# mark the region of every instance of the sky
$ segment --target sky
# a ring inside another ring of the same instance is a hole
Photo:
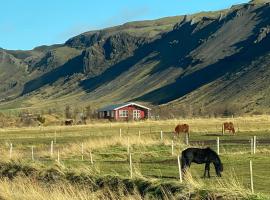
[[[0,47],[7,49],[13,49],[28,50],[41,45],[47,45],[63,43],[68,39],[81,33],[92,30],[100,29],[117,25],[132,21],[155,19],[169,16],[173,16],[186,14],[190,14],[203,11],[213,11],[231,7],[232,5],[249,2],[246,0],[1,0],[0,15]]]

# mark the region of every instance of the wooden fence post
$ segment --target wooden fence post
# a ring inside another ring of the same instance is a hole
[[[119,130],[119,135],[121,139],[122,136],[122,132],[121,127]]]
[[[250,141],[251,143],[250,142],[251,148],[251,154],[253,154],[253,146],[254,142],[253,144],[253,139],[252,137]]]
[[[10,147],[9,157],[11,160],[12,156],[13,146],[11,142]]]
[[[220,144],[220,141],[218,136],[217,139],[217,153],[219,156],[220,152],[220,146],[219,148]]]
[[[130,152],[129,157],[130,171],[130,178],[134,177],[133,176],[132,162],[132,159],[131,154]]]
[[[84,159],[84,144],[82,142],[81,147],[81,158],[83,162]]]
[[[163,131],[161,129],[160,134],[160,139],[163,140]]]
[[[31,148],[32,152],[31,153],[32,161],[34,161],[34,147],[32,146]]]
[[[256,136],[254,136],[253,139],[253,154],[257,153],[256,152]]]
[[[90,149],[90,161],[93,166],[93,162],[92,153]]]
[[[53,156],[53,141],[51,141],[51,145],[50,154],[52,158]]]
[[[179,173],[179,177],[180,183],[184,182],[182,180],[182,172],[180,160],[180,156],[178,154],[178,165]]]
[[[171,152],[173,156],[174,153],[174,143],[172,139],[171,148]]]
[[[251,188],[251,192],[254,193],[254,189],[253,180],[253,173],[252,160],[250,160],[250,180]]]
[[[139,135],[139,139],[141,139],[141,134],[140,129],[138,133]]]
[[[189,134],[187,133],[185,133],[185,141],[186,145],[189,145]]]

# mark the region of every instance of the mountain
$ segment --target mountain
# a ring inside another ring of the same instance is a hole
[[[159,105],[159,108],[179,110],[192,106],[193,110],[210,110],[217,107],[232,106],[236,108],[238,112],[268,112],[270,103],[269,87],[270,79],[270,2],[263,0],[258,0],[245,4],[237,5],[225,10],[213,12],[204,12],[191,15],[171,17],[155,20],[126,23],[120,26],[83,33],[70,39],[63,44],[48,46],[41,46],[29,51],[18,51],[0,50],[0,81],[4,83],[0,87],[0,109],[18,108],[20,107],[39,108],[63,107],[67,104],[78,106],[90,105],[96,108],[108,104],[126,101],[137,101],[153,105]]]

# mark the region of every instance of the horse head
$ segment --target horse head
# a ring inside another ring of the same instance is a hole
[[[216,163],[215,161],[214,163],[215,169],[217,176],[221,177],[221,172],[223,172],[223,165],[220,160],[221,159],[217,159]]]

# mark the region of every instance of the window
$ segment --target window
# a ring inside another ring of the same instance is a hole
[[[133,110],[133,118],[135,119],[139,119],[141,116],[140,110]]]
[[[119,110],[119,116],[122,117],[128,117],[128,110]]]

